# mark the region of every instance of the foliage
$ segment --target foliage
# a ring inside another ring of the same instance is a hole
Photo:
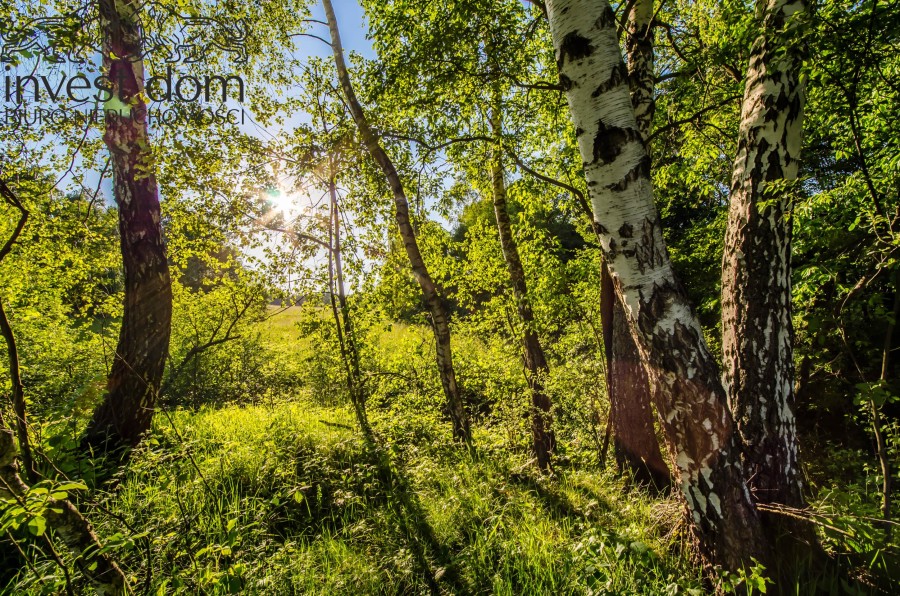
[[[116,511],[120,519],[95,512],[99,530],[109,536],[125,527],[143,529],[131,546],[123,544],[117,550],[121,561],[151,593],[202,590],[218,594],[245,592],[375,593],[425,590],[423,564],[448,587],[463,586],[470,592],[592,591],[596,593],[682,593],[701,586],[687,560],[666,554],[678,536],[666,523],[674,502],[621,501],[622,482],[603,471],[569,471],[551,483],[526,470],[524,457],[491,449],[476,461],[443,448],[439,441],[391,451],[390,473],[374,458],[351,428],[352,418],[344,409],[323,408],[301,403],[175,412],[172,424],[163,419],[127,470],[121,487],[113,494],[99,495],[106,510]],[[410,523],[426,525],[443,548],[430,550],[424,562],[414,552],[429,539]],[[24,572],[17,586],[22,594],[39,588]],[[405,497],[418,503],[418,512],[410,515]],[[400,475],[404,488],[387,480]]]
[[[772,590],[770,572],[760,565],[705,582],[684,546],[689,542],[677,499],[649,497],[601,462],[609,421],[599,297],[601,251],[588,219],[577,133],[567,116],[542,3],[417,0],[362,1],[371,51],[350,55],[351,74],[361,99],[409,194],[412,221],[424,258],[452,314],[454,365],[474,427],[475,452],[453,445],[428,315],[393,218],[390,188],[364,150],[336,88],[331,62],[313,55],[321,33],[306,3],[165,2],[163,7],[250,23],[243,65],[214,45],[202,61],[177,64],[178,75],[232,72],[247,82],[246,123],[151,127],[175,300],[169,356],[153,432],[109,484],[97,484],[97,470],[77,452],[80,431],[103,392],[121,318],[124,273],[101,128],[54,122],[11,130],[0,141],[0,169],[31,214],[23,236],[0,266],[0,295],[18,341],[30,427],[43,479],[18,500],[0,500],[0,592],[37,594],[89,589],[45,517],[48,496],[77,500],[138,589],[146,593],[421,593],[437,587],[449,593],[698,594],[709,588]],[[896,357],[900,188],[898,45],[900,10],[895,3],[865,0],[856,3],[818,2],[805,34],[807,94],[801,183],[793,186],[793,302],[799,431],[810,491],[810,516],[836,566],[798,580],[797,592],[863,593],[897,585],[900,530],[890,535],[879,508],[884,484],[875,431],[882,435],[895,486],[900,482],[900,363]],[[746,64],[761,22],[749,2],[677,1],[655,3],[656,109],[650,148],[655,195],[672,261],[697,310],[709,347],[718,350],[722,245]],[[489,159],[500,148],[511,219],[549,372],[542,382],[553,403],[556,474],[542,477],[529,464],[529,392],[522,361],[521,328],[493,213]],[[333,220],[323,194],[333,182],[341,229],[341,254],[364,399],[375,442],[365,440],[349,410],[348,366],[333,313]],[[56,12],[64,3],[24,1],[0,6],[4,23]],[[89,24],[63,42],[84,43],[96,24],[93,4],[79,8]],[[8,421],[10,378],[0,366],[0,410]],[[0,241],[10,235],[16,213],[0,205]],[[631,3],[613,2],[618,18]],[[149,60],[149,75],[167,65]],[[490,127],[496,109],[501,130]]]

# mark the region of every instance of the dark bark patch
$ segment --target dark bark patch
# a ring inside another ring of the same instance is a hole
[[[606,3],[606,6],[601,15],[595,23],[595,27],[602,29],[610,27],[616,25],[616,18],[614,13],[609,3]]]
[[[793,95],[790,101],[790,107],[787,119],[788,122],[794,122],[798,117],[799,119],[803,106],[803,102],[801,94],[798,92]]]
[[[645,273],[647,269],[653,268],[665,262],[666,257],[662,245],[657,243],[657,236],[654,222],[649,219],[645,219],[642,225],[641,235],[634,248],[636,262],[641,273]]]
[[[609,248],[607,253],[607,257],[611,260],[615,258],[618,254],[618,249],[617,244],[614,238],[610,238],[609,243]]]
[[[577,30],[567,34],[563,39],[560,45],[559,67],[561,67],[567,57],[571,61],[577,61],[589,57],[594,51],[594,47],[591,45],[590,40],[584,37]]]
[[[619,231],[619,235],[623,238],[631,238],[633,235],[633,227],[626,222],[620,227]]]
[[[773,151],[769,153],[768,160],[768,168],[766,174],[766,180],[780,180],[784,178],[783,170],[778,151]]]
[[[651,165],[649,156],[644,156],[620,181],[606,187],[610,190],[617,191],[623,191],[627,189],[631,183],[641,178],[646,179],[650,179],[650,171]]]
[[[763,103],[766,108],[766,112],[764,115],[764,121],[768,123],[777,120],[778,116],[789,109],[790,105],[790,99],[785,92],[780,92],[776,94],[765,96]],[[768,76],[769,79],[775,79],[781,77]]]
[[[595,98],[628,81],[628,73],[626,65],[620,61],[612,70],[608,79],[602,83],[592,92],[591,97]]]
[[[649,335],[653,335],[656,328],[656,323],[663,317],[671,302],[677,294],[677,290],[672,284],[663,284],[656,287],[649,297],[640,296],[641,306],[638,311],[637,324],[645,336]]]
[[[640,133],[633,129],[623,128],[608,125],[600,119],[594,141],[593,154],[594,162],[599,162],[600,165],[605,165],[614,161],[616,157],[622,153],[624,145],[631,141],[640,140]]]

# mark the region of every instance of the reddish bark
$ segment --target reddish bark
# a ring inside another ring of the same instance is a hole
[[[106,452],[136,445],[150,426],[168,352],[172,307],[172,294],[170,276],[160,222],[160,203],[149,141],[145,104],[141,96],[144,88],[143,62],[140,58],[141,36],[135,3],[100,0],[100,10],[104,35],[103,65],[113,86],[113,97],[106,107],[117,109],[107,112],[104,140],[110,152],[113,175],[114,196],[118,206],[120,242],[125,276],[125,301],[121,330],[103,401],[95,410],[83,437],[83,446]]]

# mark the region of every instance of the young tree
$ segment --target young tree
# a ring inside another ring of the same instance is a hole
[[[136,445],[150,427],[157,393],[162,379],[169,345],[172,308],[172,293],[170,276],[161,229],[159,195],[150,148],[144,97],[144,69],[141,57],[142,44],[138,4],[132,1],[100,0],[100,12],[103,35],[103,66],[113,86],[113,96],[107,104],[105,142],[111,155],[114,195],[119,211],[120,242],[125,275],[125,304],[119,339],[104,398],[94,412],[83,437],[84,448],[108,452]]]
[[[329,293],[342,359],[346,369],[348,391],[361,430],[368,441],[373,442],[373,435],[365,408],[366,398],[364,393],[358,342],[345,289],[342,259],[341,236],[341,222],[342,218],[334,172],[334,158],[330,158],[331,163],[327,182],[330,202],[329,209],[329,254],[328,259]]]
[[[409,204],[399,174],[373,131],[355,94],[344,59],[338,26],[330,0],[323,0],[331,38],[331,44],[340,85],[352,116],[360,132],[365,147],[384,174],[393,194],[395,219],[416,280],[420,287],[431,315],[436,347],[436,358],[443,389],[446,397],[455,438],[468,444],[472,443],[468,416],[456,380],[452,356],[449,312],[437,287],[429,273],[418,246],[409,214]]]
[[[805,89],[799,75],[803,57],[803,19],[806,4],[799,0],[769,0],[764,6],[762,34],[755,40],[746,76],[737,154],[734,163],[722,275],[723,381],[743,447],[744,466],[755,501],[800,507],[804,505],[795,418],[791,274],[791,190],[788,184],[798,177]]]
[[[0,333],[6,342],[9,365],[12,403],[16,418],[16,433],[19,444],[19,451],[25,474],[30,482],[35,482],[38,478],[30,445],[26,415],[26,406],[24,388],[20,373],[19,355],[14,333],[3,305],[2,297],[0,297]],[[4,181],[0,180],[0,196],[6,204],[18,211],[19,216],[12,233],[8,240],[0,248],[0,261],[9,254],[28,222],[29,212]]]
[[[544,379],[548,373],[549,369],[542,345],[535,329],[535,318],[529,299],[525,273],[514,236],[507,204],[507,194],[503,160],[502,137],[503,127],[499,93],[495,93],[494,107],[490,115],[490,126],[496,139],[491,158],[491,174],[492,200],[504,259],[506,263],[519,317],[523,328],[522,333],[525,366],[528,371],[528,383],[532,400],[532,439],[534,452],[539,466],[543,471],[549,469],[552,452],[555,448],[550,416],[551,402],[543,387]]]
[[[70,500],[49,495],[44,499],[44,509],[41,513],[49,525],[73,553],[77,566],[92,584],[98,594],[116,596],[124,593],[126,581],[124,574],[108,553],[104,552],[97,536],[89,523]],[[37,478],[25,426],[25,406],[19,358],[13,330],[0,303],[0,333],[6,342],[8,371],[12,383],[14,407],[19,438],[19,448],[29,480],[33,482]],[[13,433],[0,412],[0,498],[16,500],[22,506],[31,488],[22,479],[19,473],[17,449]],[[29,213],[17,196],[4,181],[0,180],[0,194],[5,202],[20,213],[12,233],[0,248],[0,261],[9,254],[19,238],[27,222]],[[45,542],[52,540],[48,534],[43,534]]]
[[[715,360],[707,348],[701,330],[684,291],[673,272],[663,238],[650,180],[650,164],[629,95],[627,70],[618,45],[615,16],[608,3],[585,0],[551,0],[547,7],[561,83],[566,91],[603,250],[650,380],[657,388],[664,430],[676,458],[679,478],[700,550],[705,558],[732,570],[744,568],[756,560],[767,562],[770,556],[756,510],[744,483],[738,442]]]

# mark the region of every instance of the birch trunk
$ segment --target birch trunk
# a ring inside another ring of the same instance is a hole
[[[529,388],[531,395],[531,407],[533,449],[539,466],[542,470],[549,470],[555,445],[554,435],[551,426],[551,400],[544,390],[543,380],[547,376],[549,369],[543,349],[535,329],[534,314],[528,297],[527,284],[517,245],[513,236],[511,222],[507,206],[507,192],[502,162],[503,154],[501,146],[502,122],[499,109],[494,108],[491,114],[491,127],[496,139],[491,164],[492,198],[502,251],[507,266],[520,320],[523,328],[524,363],[527,370]]]
[[[891,541],[892,531],[891,515],[892,487],[892,470],[886,437],[882,431],[882,425],[879,405],[870,399],[869,402],[872,426],[876,441],[877,454],[882,474],[882,515],[884,519],[885,543]],[[894,288],[894,302],[892,316],[887,328],[883,345],[880,381],[885,384],[889,381],[891,366],[891,353],[893,345],[893,338],[897,322],[900,316],[900,273],[896,269],[892,275]]]
[[[631,6],[626,23],[625,48],[631,98],[637,124],[645,143],[649,140],[655,111],[655,79],[652,22],[654,15],[654,0],[635,0]]]
[[[329,292],[342,359],[346,369],[348,390],[358,423],[365,439],[370,443],[375,440],[368,420],[365,404],[357,343],[345,290],[343,274],[340,232],[340,209],[338,203],[337,189],[334,177],[331,177],[328,182],[330,201],[329,252]],[[335,290],[337,294],[337,302],[335,298]]]
[[[431,315],[436,344],[436,358],[442,385],[446,397],[455,439],[471,444],[471,432],[468,418],[456,380],[452,357],[449,313],[439,292],[429,273],[419,249],[409,215],[409,204],[400,178],[390,158],[381,146],[377,137],[371,128],[353,89],[344,60],[340,35],[331,0],[322,0],[328,23],[337,73],[342,90],[352,116],[360,132],[365,147],[384,174],[393,194],[395,219],[415,278],[418,282]]]
[[[601,300],[612,301],[612,307],[600,310],[611,311],[610,328],[605,335],[610,338],[608,347],[608,384],[611,422],[616,460],[620,470],[629,469],[636,482],[659,491],[665,490],[670,485],[670,472],[661,453],[655,429],[651,390],[647,373],[641,361],[637,347],[628,327],[624,306],[613,291],[601,292]],[[653,0],[636,0],[631,6],[628,16],[625,39],[629,86],[636,119],[644,143],[649,138],[654,110],[654,81],[652,40],[649,36],[653,9]],[[613,283],[606,283],[603,288],[613,288]]]
[[[608,3],[591,0],[550,0],[547,7],[561,81],[566,93],[575,127],[593,209],[609,269],[652,384],[657,388],[666,438],[675,453],[679,479],[702,556],[733,571],[750,565],[753,558],[768,564],[768,550],[757,513],[745,484],[739,459],[739,447],[716,363],[708,350],[699,325],[686,296],[672,270],[652,192],[649,161],[629,97],[628,74],[618,46],[615,16]]]
[[[648,487],[657,492],[664,492],[670,485],[670,471],[661,453],[654,423],[655,418],[652,406],[650,382],[635,341],[630,331],[624,308],[613,290],[613,303],[611,338],[612,353],[608,361],[610,411],[614,453],[619,471],[629,470],[636,483]]]
[[[136,445],[150,427],[168,351],[172,310],[172,294],[170,276],[161,229],[159,196],[150,147],[145,104],[143,99],[144,79],[143,62],[140,58],[142,44],[137,5],[130,0],[100,0],[100,12],[104,40],[103,65],[113,88],[112,97],[107,103],[105,140],[112,162],[114,195],[118,207],[120,241],[125,277],[125,302],[121,329],[104,399],[94,412],[83,438],[83,446],[88,449],[110,452]]]
[[[731,196],[722,272],[723,382],[743,446],[745,471],[755,501],[803,508],[802,477],[799,464],[795,417],[792,311],[791,304],[791,253],[790,196],[783,183],[797,179],[805,95],[799,72],[802,63],[799,18],[806,7],[802,1],[768,0],[764,7],[764,32],[754,43],[747,72],[737,152],[732,175]]]
[[[654,423],[650,382],[638,349],[630,330],[623,305],[616,293],[615,286],[609,273],[608,266],[604,263],[602,270],[601,295],[601,321],[603,329],[603,341],[606,354],[607,386],[610,408],[607,440],[611,434],[618,471],[629,470],[635,482],[661,492],[670,486],[671,474],[660,450]],[[605,461],[606,447],[603,448],[601,459]]]

